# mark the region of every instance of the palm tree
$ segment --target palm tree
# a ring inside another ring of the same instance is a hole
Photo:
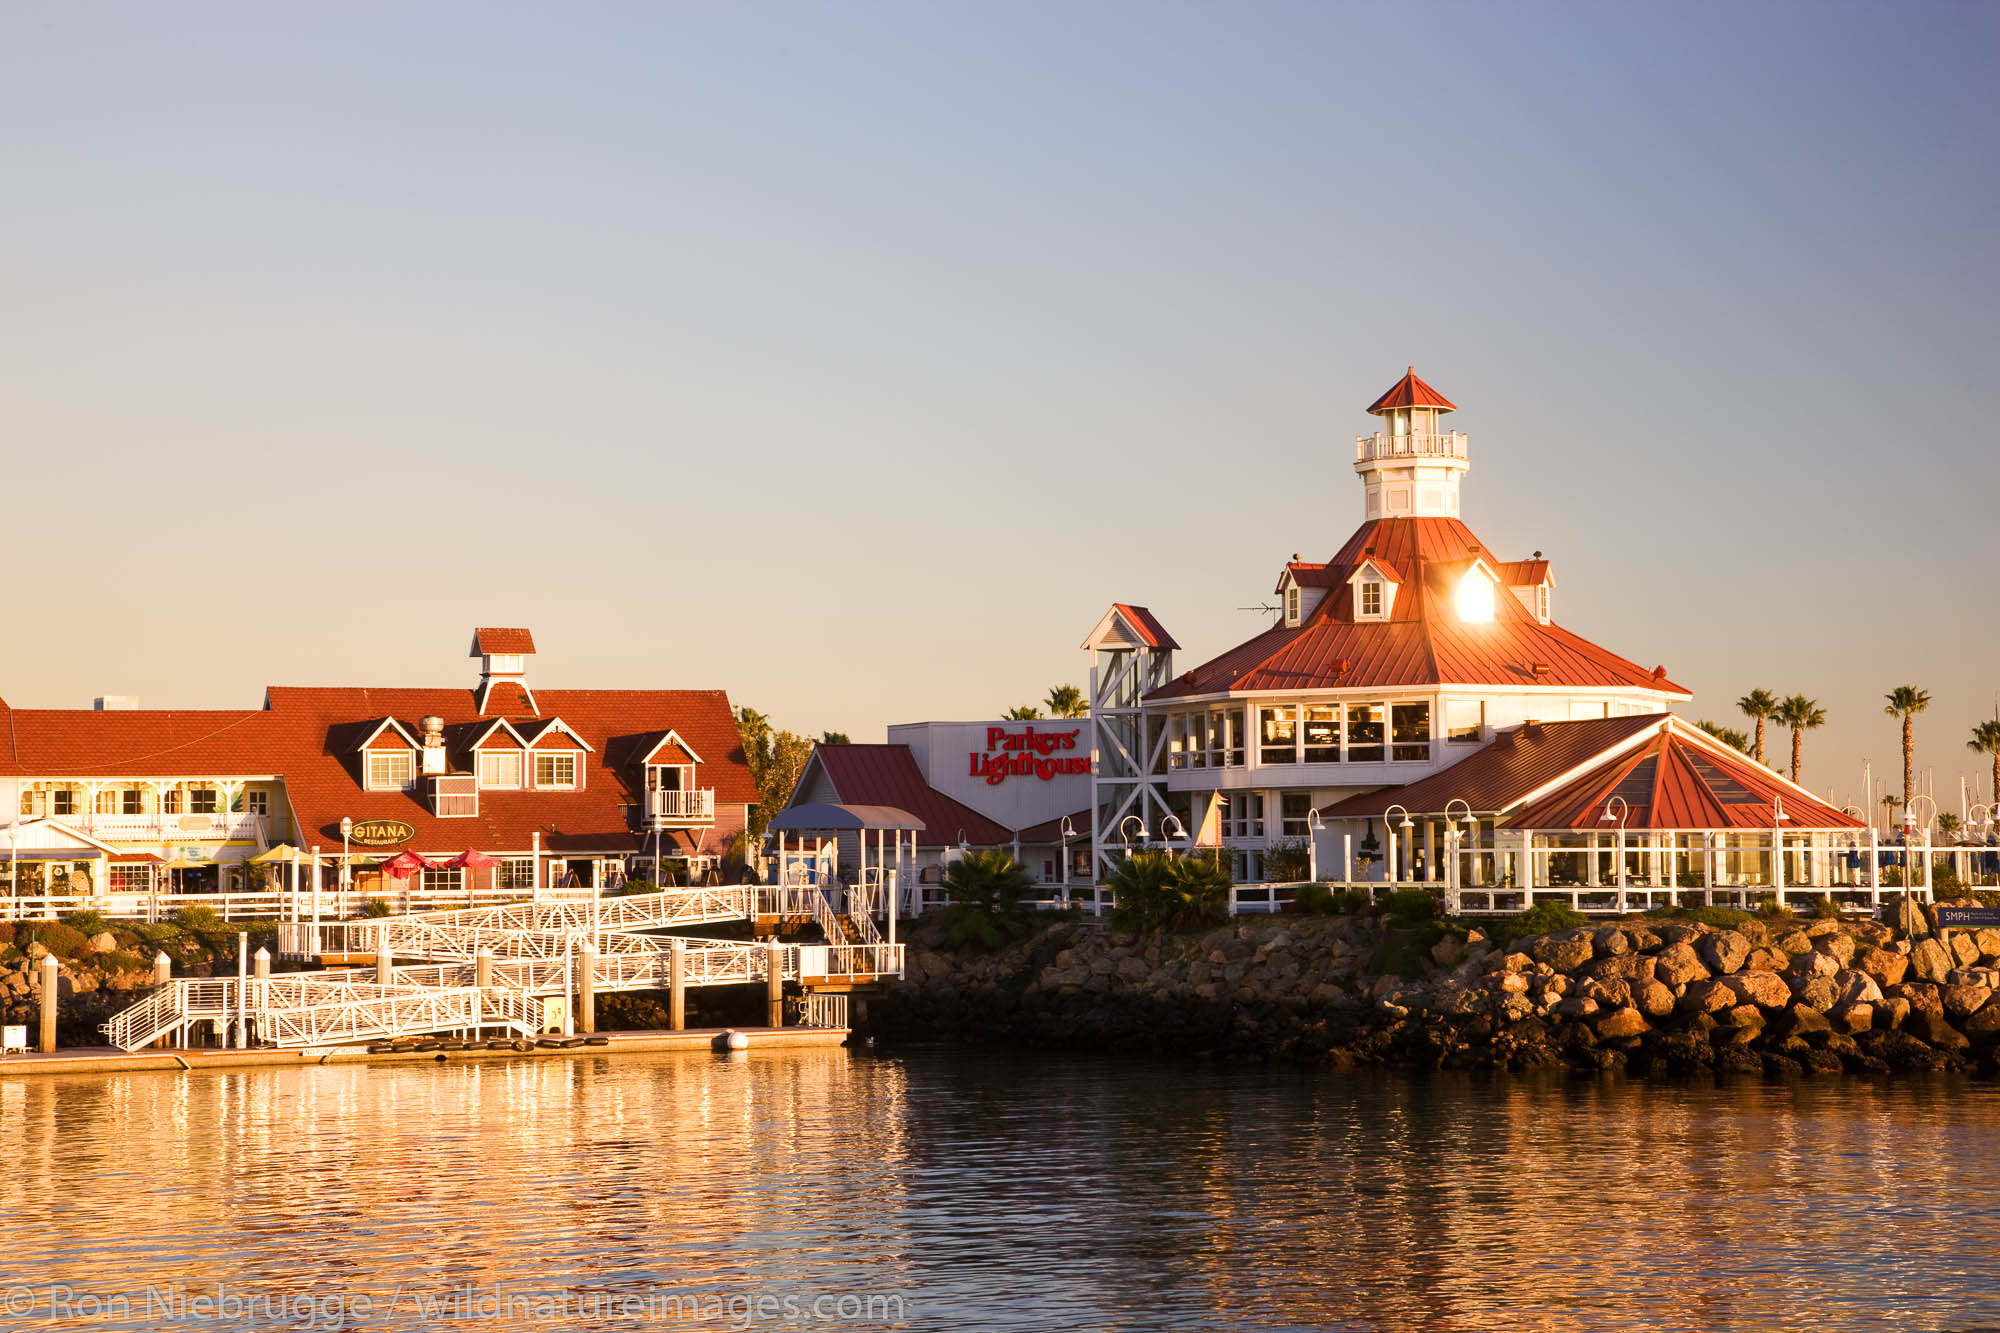
[[[1791,729],[1791,754],[1790,777],[1795,784],[1799,781],[1802,759],[1802,740],[1804,731],[1822,726],[1826,719],[1826,712],[1815,700],[1796,693],[1782,701],[1775,714],[1777,722]]]
[[[1886,695],[1885,715],[1901,717],[1904,779],[1902,802],[1906,807],[1913,794],[1914,768],[1914,716],[1925,709],[1930,701],[1929,692],[1910,685],[1897,687]]]
[[[1995,719],[1979,723],[1972,729],[1971,738],[1967,742],[1967,748],[1977,753],[1985,753],[1992,756],[1994,784],[1993,791],[1993,801],[2000,805],[2000,716]]]
[[[1747,755],[1751,752],[1751,739],[1742,731],[1724,726],[1709,720],[1701,720],[1696,724],[1700,730],[1729,747]]]
[[[1024,721],[1039,720],[1043,716],[1039,709],[1032,705],[1021,705],[1009,709],[1001,715],[1004,720]]]
[[[1885,793],[1880,799],[1886,811],[1885,822],[1889,825],[1894,826],[1896,812],[1902,803],[1901,798],[1893,793]]]
[[[1087,716],[1089,709],[1088,701],[1078,687],[1070,684],[1063,684],[1052,688],[1044,701],[1052,718],[1079,718]]]
[[[944,870],[941,885],[949,899],[942,921],[946,936],[955,945],[992,949],[1027,931],[1030,910],[1024,901],[1035,888],[1033,877],[1004,850],[990,849],[970,853],[950,863]]]
[[[1739,700],[1737,706],[1743,713],[1754,721],[1754,746],[1750,754],[1760,764],[1765,763],[1765,745],[1766,721],[1777,713],[1779,706],[1778,699],[1762,688],[1754,689]]]
[[[1941,839],[1949,841],[1957,834],[1961,825],[1960,816],[1947,812],[1941,812],[1936,816],[1937,829]]]

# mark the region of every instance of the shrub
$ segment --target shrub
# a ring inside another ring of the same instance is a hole
[[[1228,921],[1229,875],[1211,861],[1175,857],[1167,852],[1143,851],[1130,854],[1109,881],[1117,899],[1111,919],[1118,928],[1140,932],[1162,929],[1180,932],[1202,930]]]
[[[14,924],[10,922],[0,922],[0,947],[13,946],[16,937]]]
[[[365,919],[383,918],[392,914],[391,906],[386,900],[371,898],[363,903],[360,915]]]
[[[1675,914],[1692,921],[1719,929],[1732,929],[1750,919],[1752,914],[1742,910],[1720,906],[1702,905]]]
[[[1545,900],[1534,905],[1511,919],[1503,933],[1508,940],[1549,934],[1581,926],[1587,923],[1587,918],[1567,903],[1554,900]]]
[[[1275,883],[1293,883],[1305,880],[1310,871],[1310,852],[1304,839],[1290,839],[1275,844],[1262,853],[1265,879]]]
[[[52,953],[62,958],[75,958],[88,953],[88,935],[62,922],[46,922],[31,926],[29,935],[32,942],[39,942]]]
[[[1324,883],[1303,884],[1295,893],[1294,902],[1297,910],[1306,915],[1321,916],[1366,914],[1372,907],[1372,899],[1367,891],[1354,888],[1335,890]]]
[[[940,884],[950,899],[940,919],[947,939],[952,945],[992,949],[1026,932],[1029,910],[1022,901],[1034,890],[1034,879],[1006,852],[995,849],[966,854],[946,867]]]
[[[95,961],[100,968],[107,972],[128,972],[149,970],[149,961],[132,951],[118,950],[98,955]]]
[[[1810,914],[1817,919],[1838,919],[1841,915],[1840,908],[1830,895],[1822,895],[1815,898],[1811,905]]]
[[[1759,916],[1772,919],[1789,918],[1793,913],[1787,908],[1780,907],[1776,893],[1762,895],[1758,898],[1756,911]]]
[[[190,934],[203,936],[227,933],[229,926],[211,906],[204,904],[192,904],[180,908],[175,915],[174,921],[181,931]]]
[[[1406,888],[1392,891],[1383,902],[1383,910],[1385,914],[1400,922],[1412,924],[1430,920],[1441,914],[1441,900],[1429,890],[1416,888]]]
[[[98,911],[85,909],[70,913],[61,918],[62,923],[80,932],[86,936],[91,936],[108,930],[108,924],[103,916]]]

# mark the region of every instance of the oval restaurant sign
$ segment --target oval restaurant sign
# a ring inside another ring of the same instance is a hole
[[[969,752],[970,776],[983,778],[988,785],[999,785],[1011,776],[1031,776],[1046,782],[1058,776],[1091,773],[1091,760],[1087,753],[1075,753],[1081,728],[1064,731],[1038,731],[1032,725],[1020,730],[997,727],[988,727],[986,751]]]
[[[353,844],[364,846],[395,846],[408,841],[415,836],[415,828],[404,821],[384,819],[357,821],[352,827],[349,841]]]

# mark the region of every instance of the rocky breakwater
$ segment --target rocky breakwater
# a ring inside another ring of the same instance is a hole
[[[1072,922],[1053,925],[990,955],[952,952],[921,925],[913,935],[908,980],[871,1006],[867,1030],[887,1040],[915,1037],[1427,1068],[1624,1070],[1653,1077],[1705,1071],[1779,1075],[2000,1069],[2000,931],[1955,932],[1941,940],[1913,904],[1901,924],[1843,920],[1633,920],[1495,941],[1478,928],[1412,927],[1372,916],[1243,920],[1198,936],[1130,935]]]
[[[0,923],[0,1023],[28,1025],[33,1042],[38,1024],[43,959],[52,954],[58,959],[57,987],[58,1043],[65,1046],[101,1045],[105,1039],[98,1026],[145,995],[153,987],[155,959],[165,952],[174,976],[234,975],[235,928],[202,915],[191,922],[140,926],[110,925],[99,920]],[[266,927],[253,931],[249,948],[275,947],[275,935]]]

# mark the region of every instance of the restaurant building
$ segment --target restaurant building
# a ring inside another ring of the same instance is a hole
[[[150,710],[110,697],[91,710],[13,709],[0,701],[0,784],[14,818],[0,830],[0,871],[7,897],[140,895],[241,890],[257,866],[280,888],[313,883],[351,896],[445,901],[526,896],[542,889],[608,887],[633,874],[700,873],[717,865],[746,825],[756,794],[726,694],[718,690],[540,690],[529,681],[535,641],[526,628],[476,630],[469,655],[481,663],[477,683],[449,688],[268,687],[261,708],[246,710]]]

